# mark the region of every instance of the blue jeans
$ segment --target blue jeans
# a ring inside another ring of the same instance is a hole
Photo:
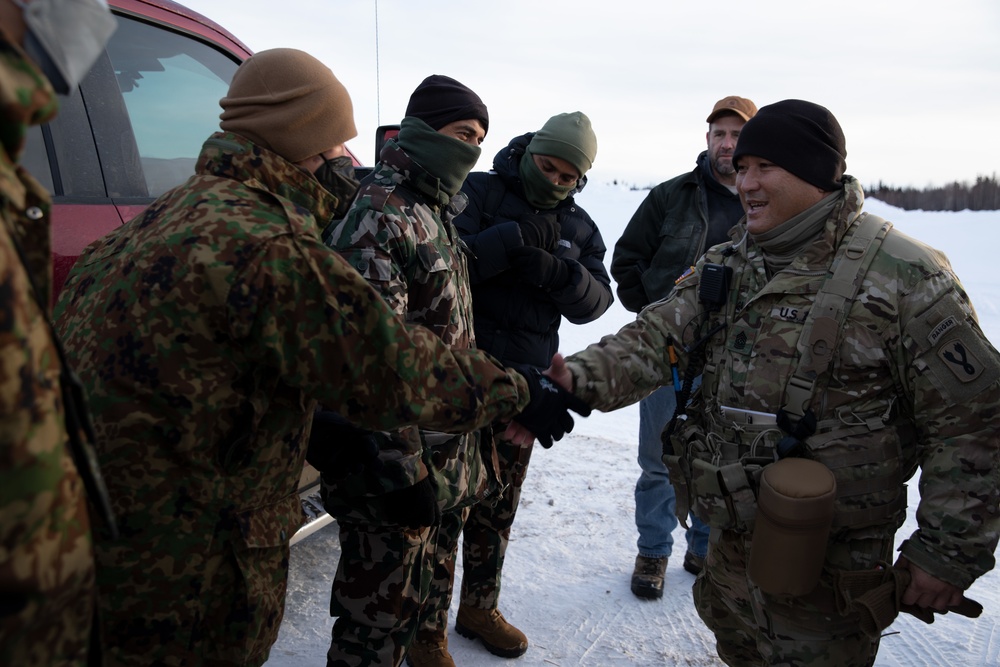
[[[673,415],[676,403],[674,387],[665,385],[640,402],[639,449],[638,462],[642,471],[635,488],[635,520],[639,535],[637,543],[639,555],[649,557],[671,556],[673,543],[672,531],[679,525],[675,513],[676,501],[674,489],[669,480],[668,471],[662,461],[662,445],[660,434]],[[687,551],[704,558],[708,548],[709,527],[691,514],[691,527],[686,531]]]

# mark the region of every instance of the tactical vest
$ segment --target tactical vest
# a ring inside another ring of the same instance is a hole
[[[762,470],[777,459],[778,443],[789,435],[772,415],[740,413],[739,420],[724,412],[717,399],[720,380],[713,362],[705,363],[701,389],[687,409],[688,417],[671,436],[664,457],[677,498],[676,515],[684,523],[689,511],[715,529],[751,532],[757,510],[756,497]],[[895,392],[889,392],[880,408],[861,415],[854,411],[825,416],[816,423],[814,431],[801,439],[804,446],[798,455],[821,462],[833,471],[838,485],[833,530],[870,528],[873,536],[892,536],[905,517],[906,501],[902,443],[913,439],[912,424],[895,409]],[[796,347],[799,357],[797,367],[784,388],[784,411],[793,424],[801,424],[805,415],[822,414],[822,396],[831,378],[833,358],[840,345],[847,315],[875,254],[892,225],[878,216],[863,214],[839,246],[829,275],[818,291],[803,325]],[[733,322],[738,299],[730,297],[727,316]]]

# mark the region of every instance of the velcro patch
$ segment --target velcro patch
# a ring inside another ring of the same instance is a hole
[[[951,330],[959,324],[958,319],[954,316],[949,316],[934,327],[930,332],[927,337],[929,344],[934,347],[944,334]]]
[[[783,306],[779,305],[774,307],[769,315],[772,320],[800,323],[804,322],[809,312],[806,308]]]
[[[958,337],[941,345],[937,351],[937,356],[944,362],[944,366],[950,370],[960,382],[965,383],[974,381],[983,373],[985,365],[976,355],[973,349],[962,342]]]

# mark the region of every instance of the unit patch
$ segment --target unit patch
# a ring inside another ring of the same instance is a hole
[[[984,369],[984,365],[975,355],[972,349],[963,344],[962,339],[953,339],[944,344],[937,350],[937,354],[944,364],[956,377],[960,381],[964,383],[971,382],[980,376]]]

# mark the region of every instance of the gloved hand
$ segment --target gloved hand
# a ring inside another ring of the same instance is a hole
[[[523,214],[517,222],[519,226],[524,246],[537,248],[548,251],[553,251],[557,248],[561,235],[561,227],[555,213],[536,214]]]
[[[510,264],[519,274],[524,281],[531,285],[553,290],[562,288],[569,281],[570,273],[566,262],[547,251],[532,247],[512,248],[508,253],[508,260]]]
[[[408,528],[420,528],[438,524],[441,520],[441,514],[434,487],[429,477],[425,477],[423,480],[411,486],[385,494],[378,499],[386,518],[392,522]]]
[[[335,480],[359,473],[367,469],[377,472],[382,469],[383,464],[379,457],[379,446],[373,432],[355,426],[334,411],[320,410],[314,413],[306,459],[316,469]]]
[[[564,434],[572,431],[574,421],[568,410],[572,410],[585,417],[591,413],[590,406],[549,378],[543,375],[537,368],[525,366],[514,366],[514,369],[524,376],[529,386],[530,400],[528,405],[514,420],[529,430],[545,448],[550,448],[555,440],[560,440]]]

